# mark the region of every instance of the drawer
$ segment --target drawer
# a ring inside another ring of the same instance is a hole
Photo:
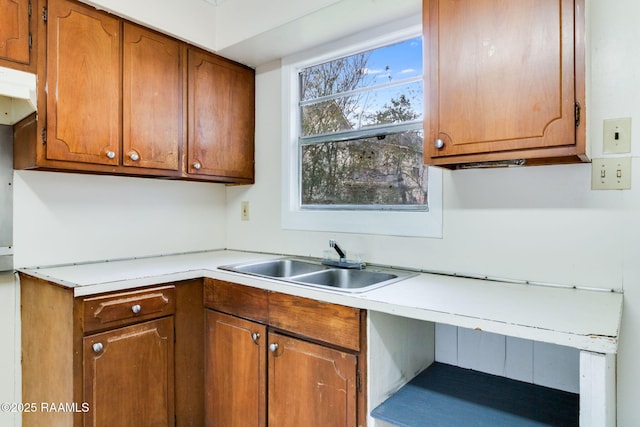
[[[269,296],[269,322],[270,326],[302,336],[321,341],[337,346],[358,351],[360,350],[360,309],[318,301],[311,299],[273,292]]]
[[[268,323],[268,291],[261,289],[251,287],[213,279],[205,279],[204,299],[205,307],[214,310],[263,323]]]
[[[100,330],[121,326],[174,314],[175,310],[175,285],[167,285],[154,288],[116,293],[86,298],[82,301],[84,329],[85,333]]]

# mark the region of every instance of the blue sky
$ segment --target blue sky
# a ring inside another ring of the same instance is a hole
[[[422,75],[422,37],[409,40],[383,48],[377,50],[372,52],[367,65],[367,72],[376,76],[376,79],[388,79],[390,75],[393,80]]]

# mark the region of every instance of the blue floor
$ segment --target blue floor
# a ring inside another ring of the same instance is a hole
[[[371,412],[373,417],[392,424],[403,427],[431,426],[436,427],[462,427],[479,426],[495,427],[506,426],[510,427],[523,426],[579,426],[579,395],[444,364],[435,363],[408,384]]]

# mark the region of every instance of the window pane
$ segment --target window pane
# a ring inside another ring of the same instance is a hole
[[[357,130],[372,126],[384,124],[399,123],[423,119],[422,114],[422,80],[401,85],[385,87],[378,89],[306,105],[302,107],[302,136],[307,136],[347,130]]]
[[[388,135],[383,139],[369,138],[347,141],[302,145],[301,150],[302,182],[301,197],[303,206],[322,205],[375,205],[382,207],[388,205],[425,206],[427,201],[427,174],[423,162],[423,138],[422,131],[410,131],[396,134]]]
[[[422,39],[419,37],[388,46],[331,61],[304,69],[300,74],[301,101],[307,101],[359,89],[422,76]]]

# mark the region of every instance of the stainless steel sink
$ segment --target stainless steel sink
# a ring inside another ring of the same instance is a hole
[[[255,275],[276,278],[296,276],[312,272],[324,270],[328,268],[320,264],[313,263],[294,259],[276,259],[274,260],[268,260],[230,266],[225,266],[219,267],[222,269]]]
[[[306,284],[328,286],[333,288],[356,289],[362,288],[399,278],[397,274],[361,270],[335,269],[327,269],[327,270],[305,275],[295,279],[296,282],[300,282]]]
[[[416,273],[403,270],[379,268],[375,267],[363,270],[347,269],[326,266],[314,261],[291,258],[283,258],[220,266],[219,268],[224,270],[279,280],[300,285],[319,287],[353,293],[366,291],[393,283],[415,275]]]

